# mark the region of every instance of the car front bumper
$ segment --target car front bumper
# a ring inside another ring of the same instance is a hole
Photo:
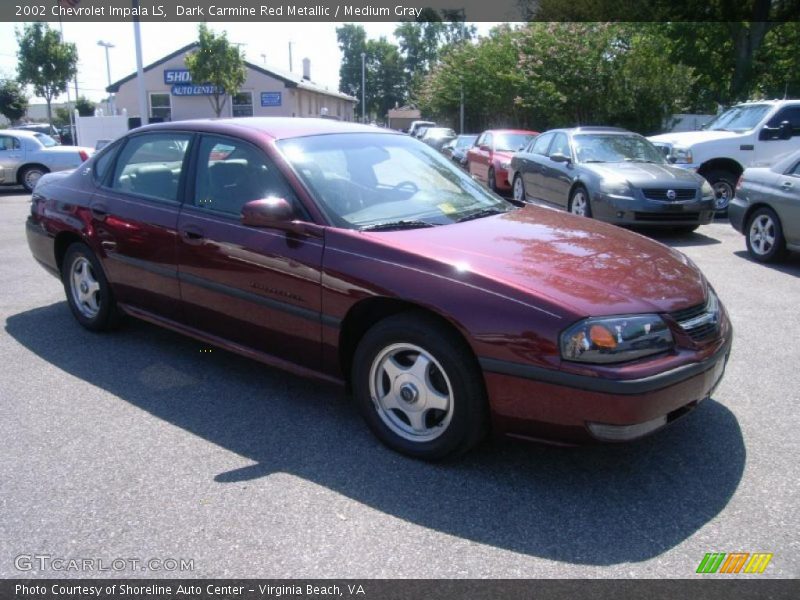
[[[650,434],[691,411],[712,394],[721,380],[730,354],[732,331],[728,324],[726,340],[712,354],[703,360],[642,379],[615,380],[588,376],[580,376],[514,363],[481,359],[491,407],[494,431],[513,437],[568,445],[631,440]]]
[[[593,218],[616,224],[658,226],[674,226],[701,225],[711,223],[715,212],[712,199],[670,202],[653,200],[641,197],[623,197],[598,192],[593,194],[591,208]]]
[[[728,217],[732,226],[740,233],[745,233],[744,229],[746,225],[744,221],[747,210],[749,206],[748,202],[739,197],[735,196],[728,205]]]

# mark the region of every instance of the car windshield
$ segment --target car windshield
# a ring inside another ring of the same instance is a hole
[[[770,108],[770,105],[762,104],[757,104],[753,105],[744,105],[734,107],[723,113],[705,125],[703,129],[710,130],[733,131],[739,132],[748,131],[756,127]]]
[[[515,152],[529,143],[535,136],[534,134],[514,133],[495,133],[495,151],[508,151]]]
[[[388,134],[352,133],[335,135],[323,135],[289,139],[278,142],[280,150],[308,186],[331,221],[337,226],[355,229],[393,229],[436,226],[513,210],[514,206],[484,189],[470,177],[455,167],[438,152],[405,136]]]
[[[455,145],[456,147],[461,148],[469,147],[473,146],[478,136],[476,135],[462,135],[457,138]]]
[[[429,128],[425,133],[425,138],[436,138],[455,137],[455,133],[452,129],[446,128]]]
[[[577,161],[582,163],[601,162],[649,162],[661,164],[665,162],[663,154],[644,138],[637,135],[611,134],[583,134],[574,136],[573,141],[576,153]]]
[[[37,140],[45,147],[52,147],[58,145],[56,141],[51,137],[45,134],[41,133],[35,133],[34,135]]]

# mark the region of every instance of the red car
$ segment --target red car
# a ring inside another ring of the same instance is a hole
[[[387,446],[416,457],[434,459],[467,450],[489,432],[566,443],[627,440],[648,434],[686,413],[711,394],[723,374],[733,334],[725,310],[699,269],[681,253],[615,226],[531,206],[520,208],[492,194],[434,150],[407,136],[332,120],[255,118],[167,123],[139,128],[102,150],[77,171],[44,175],[35,189],[26,234],[36,261],[62,280],[72,314],[88,330],[111,329],[123,314],[140,318],[279,368],[349,386],[368,425]]]
[[[476,179],[485,184],[493,191],[511,191],[511,183],[508,179],[508,172],[513,154],[529,144],[533,138],[537,136],[538,132],[514,129],[485,130],[478,138],[473,147],[467,151],[467,164],[469,173]]]

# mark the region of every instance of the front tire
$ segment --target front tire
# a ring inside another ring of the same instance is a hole
[[[353,359],[352,380],[355,398],[361,414],[374,434],[386,445],[394,450],[418,459],[435,460],[465,452],[483,437],[487,428],[487,402],[480,369],[474,356],[462,340],[432,317],[419,313],[408,312],[389,317],[379,322],[368,331],[359,344]]]
[[[62,280],[70,309],[78,322],[87,329],[94,331],[101,331],[111,329],[119,323],[119,313],[109,284],[98,260],[89,247],[82,243],[73,243],[66,251],[61,270]]]
[[[36,166],[27,166],[20,172],[19,181],[28,193],[32,193],[33,190],[41,177],[48,172],[44,167]]]
[[[525,190],[524,183],[520,175],[516,175],[514,179],[513,190],[513,198],[518,202],[526,202],[526,194]]]
[[[591,218],[592,214],[588,191],[582,186],[577,186],[570,195],[569,204],[569,212],[576,215]]]
[[[490,168],[488,172],[487,183],[488,188],[492,191],[496,193],[497,191],[497,185],[495,173],[494,168]]]
[[[737,176],[729,172],[720,170],[715,170],[706,174],[705,177],[713,189],[715,194],[714,207],[715,211],[719,214],[726,214],[730,201],[733,199],[735,187],[738,179]]]
[[[776,213],[771,208],[763,207],[756,210],[749,219],[746,229],[746,241],[748,252],[753,259],[759,262],[765,263],[774,261],[782,257],[785,253],[785,242],[780,221]]]

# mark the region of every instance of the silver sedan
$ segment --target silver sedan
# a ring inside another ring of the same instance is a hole
[[[786,156],[770,167],[747,168],[738,182],[734,198],[731,202],[728,209],[729,218],[734,228],[745,235],[748,252],[752,258],[760,262],[769,262],[779,259],[788,250],[800,252],[800,152],[795,152]]]
[[[0,185],[21,185],[30,193],[42,175],[47,173],[72,169],[76,168],[91,156],[93,149],[74,146],[61,146],[48,135],[24,130],[0,130]]]

